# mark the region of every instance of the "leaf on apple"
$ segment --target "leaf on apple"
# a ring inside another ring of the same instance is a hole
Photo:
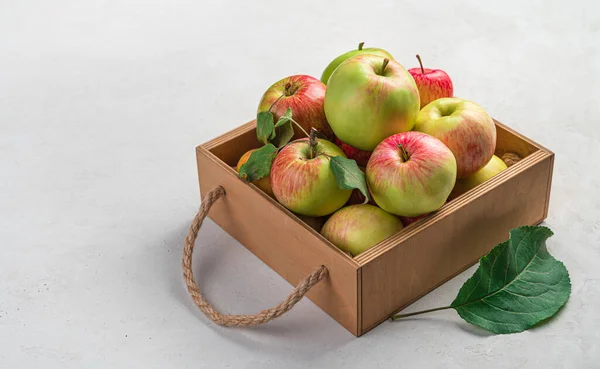
[[[247,162],[242,165],[239,172],[239,177],[248,182],[252,182],[269,175],[273,161],[277,155],[278,149],[272,144],[269,143],[264,146],[252,152]]]
[[[288,108],[284,114],[278,119],[276,126],[287,122],[291,122],[292,118],[292,112],[291,108]]]
[[[330,168],[336,179],[338,186],[342,189],[347,190],[358,189],[365,197],[365,203],[369,202],[369,195],[364,172],[360,169],[355,160],[346,158],[341,156],[330,157]]]
[[[284,114],[284,115],[280,117],[274,127],[274,136],[270,142],[278,148],[285,146],[291,139],[294,135],[294,130],[292,124],[292,111],[289,107]]]
[[[256,132],[258,141],[264,144],[268,144],[275,136],[274,122],[274,118],[272,113],[268,111],[264,111],[257,114],[257,125]]]

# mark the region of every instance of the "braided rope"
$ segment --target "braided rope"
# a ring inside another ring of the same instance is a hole
[[[192,257],[196,238],[200,228],[204,220],[207,216],[212,205],[220,198],[225,195],[225,189],[221,186],[218,187],[208,192],[202,201],[201,206],[192,223],[185,239],[182,265],[185,282],[189,292],[198,308],[211,320],[217,324],[225,326],[239,326],[250,327],[265,323],[282,315],[291,309],[315,285],[328,275],[328,271],[325,266],[321,266],[312,272],[300,282],[293,291],[286,299],[276,306],[272,308],[264,310],[254,315],[239,315],[223,314],[217,311],[202,295],[196,284],[192,269]]]

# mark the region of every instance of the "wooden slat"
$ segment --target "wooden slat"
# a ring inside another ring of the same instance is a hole
[[[197,148],[199,178],[202,194],[219,184],[226,186],[227,197],[215,205],[210,215],[214,221],[289,282],[294,284],[318,265],[326,265],[331,272],[328,281],[309,293],[309,298],[351,332],[358,336],[373,328],[392,314],[470,266],[496,244],[507,238],[509,229],[522,224],[537,224],[547,216],[554,157],[553,153],[535,142],[496,121],[498,135],[497,154],[510,151],[525,156],[523,160],[481,185],[453,200],[431,215],[415,223],[353,259],[342,252],[293,214],[252,185],[243,183],[232,169],[241,155],[248,150],[260,146],[255,136],[255,121],[251,121],[210,141]]]
[[[532,155],[536,160],[516,171],[508,178],[498,179],[489,186],[481,188],[463,199],[463,203],[447,208],[447,213],[434,215],[428,222],[423,222],[420,229],[413,230],[395,245],[387,247],[365,260],[358,260],[362,265],[362,316],[363,332],[382,322],[392,314],[435,288],[450,278],[476,262],[494,246],[507,239],[509,230],[518,226],[538,224],[546,215],[548,177],[552,167],[551,155],[540,151]]]
[[[313,288],[307,296],[317,305],[353,334],[360,335],[358,301],[358,264],[338,249],[325,242],[321,236],[291,213],[266,195],[240,180],[234,170],[203,147],[198,147],[197,157],[200,186],[202,195],[218,185],[223,185],[228,195],[213,205],[209,217],[285,279],[293,285],[320,265],[326,265],[329,271],[329,277]]]
[[[490,179],[483,184],[451,201],[437,211],[405,228],[396,234],[378,244],[367,251],[354,258],[360,265],[365,265],[371,260],[386,252],[390,249],[399,245],[406,240],[434,224],[443,218],[451,215],[458,209],[462,207],[467,206],[476,198],[485,193],[493,191],[497,186],[522,172],[526,171],[538,162],[548,157],[548,154],[538,151]]]

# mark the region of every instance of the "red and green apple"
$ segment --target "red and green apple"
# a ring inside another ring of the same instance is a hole
[[[336,212],[326,221],[321,230],[321,234],[331,242],[343,251],[349,252],[353,257],[365,251],[394,234],[403,228],[402,222],[396,217],[375,206],[366,204],[348,206],[341,209]]]
[[[364,42],[360,42],[357,49],[347,52],[339,56],[332,61],[326,68],[321,76],[321,80],[324,84],[328,83],[329,78],[333,72],[341,63],[350,58],[357,55],[364,54],[370,54],[379,55],[390,59],[394,59],[388,52],[382,49],[376,48],[363,48]]]
[[[345,156],[342,150],[333,143],[323,139],[317,139],[313,152],[310,142],[307,138],[294,141],[283,147],[274,160],[270,172],[270,183],[276,199],[285,207],[298,214],[309,216],[322,216],[330,214],[342,207],[349,200],[352,190],[344,190],[340,188],[330,167],[329,161],[332,156]]]
[[[431,102],[440,98],[449,97],[453,97],[453,84],[449,75],[444,71],[440,69],[436,69],[424,68],[420,56],[416,55],[420,65],[420,68],[412,68],[408,70],[414,79],[418,89],[420,97],[420,107],[422,108]]]
[[[445,203],[455,184],[457,167],[455,158],[451,151],[439,140],[429,135],[414,131],[392,135],[381,142],[375,149],[367,165],[366,172],[367,183],[374,201],[384,210],[393,214],[405,217],[416,217],[437,210]]]
[[[370,157],[371,153],[370,151],[366,151],[358,149],[341,141],[337,136],[334,141],[336,145],[340,147],[344,152],[348,158],[356,161],[359,166],[365,167]]]
[[[444,98],[433,101],[419,112],[414,130],[432,135],[442,141],[452,152],[456,158],[458,178],[465,178],[483,168],[490,160],[495,151],[496,141],[496,127],[491,117],[482,107],[470,101],[457,98]]]
[[[258,112],[266,111],[270,110],[273,114],[276,122],[285,112],[289,107],[292,111],[294,119],[307,132],[314,128],[327,137],[332,137],[332,131],[327,121],[324,111],[324,100],[326,87],[322,82],[315,78],[307,75],[293,75],[276,82],[265,92],[258,106]],[[303,134],[294,126],[295,133],[299,135]]]
[[[412,130],[420,107],[419,93],[413,78],[402,65],[391,59],[376,55],[362,54],[348,59],[338,66],[329,79],[324,104],[327,119],[336,136],[342,141],[360,150],[371,151],[385,138],[394,134]]]

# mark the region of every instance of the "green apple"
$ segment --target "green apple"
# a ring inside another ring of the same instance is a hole
[[[329,157],[336,156],[346,157],[343,151],[333,143],[323,139],[317,139],[313,152],[308,138],[303,138],[292,142],[283,147],[274,160],[269,174],[271,187],[275,197],[283,206],[298,214],[316,217],[331,214],[343,206],[349,200],[352,190],[344,190],[340,188],[333,173],[330,168]]]
[[[382,141],[373,152],[366,167],[366,180],[374,201],[384,210],[390,213],[404,217],[416,217],[437,210],[445,203],[455,184],[456,178],[456,161],[451,151],[439,140],[429,135],[414,131],[397,134],[389,137]]]
[[[372,151],[383,139],[397,133],[409,131],[414,127],[416,117],[419,111],[420,102],[418,90],[413,78],[402,65],[395,61],[378,55],[362,54],[351,58],[345,61],[334,71],[329,80],[326,92],[324,106],[327,119],[336,136],[345,143],[361,150]]]
[[[496,141],[496,128],[492,119],[484,109],[473,102],[457,98],[443,98],[432,101],[419,112],[414,130],[429,134],[437,138],[450,148],[457,161],[457,178],[465,178],[483,168],[490,160],[495,151]]]
[[[330,76],[333,72],[341,63],[350,58],[357,55],[364,54],[371,54],[378,55],[392,59],[394,58],[386,51],[382,49],[376,48],[363,48],[364,42],[361,42],[356,50],[349,51],[343,54],[334,59],[327,67],[324,71],[321,77],[321,82],[327,84]]]
[[[348,252],[353,256],[356,256],[396,233],[403,228],[401,221],[396,217],[375,206],[366,204],[348,206],[341,209],[334,213],[324,224],[320,233],[332,243],[342,250]]]
[[[454,188],[449,198],[455,198],[463,194],[472,189],[508,168],[504,161],[495,155],[493,155],[491,159],[483,168],[467,177],[466,178],[457,180]]]

